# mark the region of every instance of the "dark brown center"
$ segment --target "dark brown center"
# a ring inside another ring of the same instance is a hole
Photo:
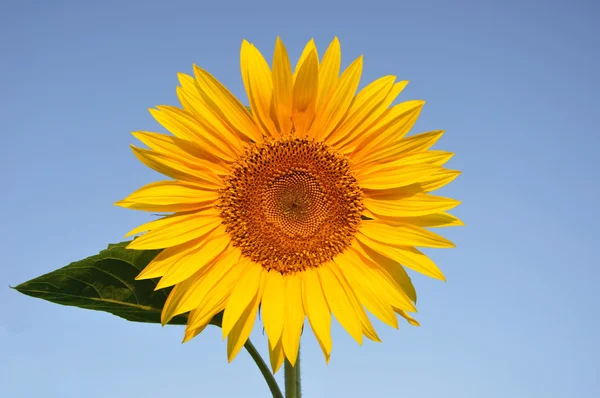
[[[221,190],[219,207],[223,221],[232,239],[234,245],[240,247],[244,255],[259,263],[268,270],[275,269],[283,274],[300,271],[310,267],[317,267],[343,251],[349,246],[361,222],[362,204],[362,193],[350,169],[347,158],[332,151],[324,144],[305,139],[289,138],[250,146],[234,166],[232,172],[226,180],[226,187]]]

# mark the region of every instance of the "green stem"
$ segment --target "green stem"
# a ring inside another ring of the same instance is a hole
[[[299,351],[295,366],[292,366],[290,362],[286,358],[284,366],[285,386],[285,398],[301,398],[301,388],[300,365],[300,353]]]
[[[273,398],[284,398],[282,393],[273,375],[265,362],[249,339],[248,339],[244,345],[246,349],[255,362],[262,374],[272,394]]]

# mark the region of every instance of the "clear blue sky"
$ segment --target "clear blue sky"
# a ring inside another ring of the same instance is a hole
[[[177,72],[191,72],[193,62],[205,67],[245,101],[239,69],[239,48],[243,37],[256,44],[270,60],[276,36],[280,34],[294,58],[312,36],[322,51],[335,34],[340,38],[345,65],[362,53],[365,57],[363,84],[388,73],[411,81],[401,98],[428,100],[414,131],[447,130],[437,147],[457,153],[450,165],[464,174],[442,193],[464,201],[455,212],[468,226],[443,231],[459,248],[429,252],[447,274],[447,284],[416,275],[421,328],[403,327],[398,331],[377,323],[383,344],[356,345],[337,323],[333,326],[334,352],[327,367],[310,332],[303,339],[304,397],[400,397],[501,398],[600,397],[598,256],[599,136],[600,5],[592,1],[373,1],[230,2],[176,1],[2,1],[0,17],[0,106],[2,117],[1,189],[0,363],[0,395],[8,397],[267,397],[269,392],[245,351],[228,365],[219,329],[211,328],[190,343],[182,345],[183,328],[130,323],[109,314],[60,306],[19,294],[7,288],[102,250],[150,215],[113,207],[113,202],[158,176],[138,162],[129,150],[132,130],[160,130],[146,109],[159,104],[176,104]],[[265,354],[266,340],[257,326],[252,340]]]

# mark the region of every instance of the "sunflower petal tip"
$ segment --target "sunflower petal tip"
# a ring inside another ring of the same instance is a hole
[[[181,344],[186,343],[193,339],[196,335],[195,333],[189,333],[189,331],[185,331],[183,339]]]

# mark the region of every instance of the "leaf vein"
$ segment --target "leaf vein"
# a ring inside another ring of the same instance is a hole
[[[133,295],[137,303],[137,304],[141,304],[132,286],[117,276],[110,272],[98,267],[94,265],[90,266],[84,266],[80,268],[90,268],[95,269],[104,273],[110,276],[111,276],[120,282],[129,289],[129,290]]]
[[[103,299],[101,294],[99,290],[92,284],[83,280],[64,274],[65,277],[71,279],[75,280],[91,287],[95,290],[98,295],[99,299]]]

